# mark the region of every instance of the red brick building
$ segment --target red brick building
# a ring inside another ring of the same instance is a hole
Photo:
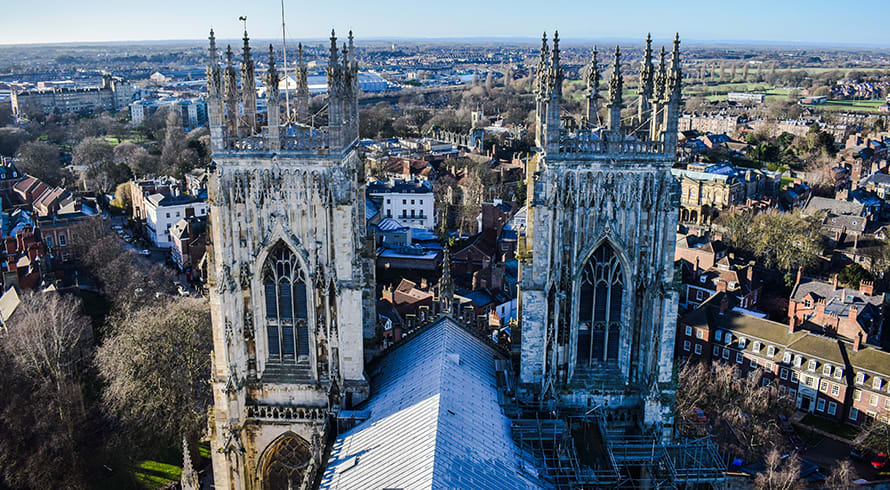
[[[775,383],[779,396],[787,397],[798,409],[835,420],[857,425],[874,419],[890,423],[890,353],[866,344],[858,339],[850,341],[829,337],[797,328],[793,321],[786,325],[735,310],[737,299],[720,292],[680,320],[675,349],[676,356],[710,362],[718,362],[734,366],[740,376],[757,376],[763,385]]]

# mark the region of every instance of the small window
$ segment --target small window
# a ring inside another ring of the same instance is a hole
[[[870,399],[869,404],[872,406],[877,407],[879,403],[879,397],[876,395],[872,394],[870,397]]]
[[[736,363],[742,364],[743,363],[744,357],[742,353],[736,353]]]
[[[749,366],[751,369],[755,369],[759,366],[758,365],[757,359],[753,358],[752,357],[749,361]]]
[[[701,355],[702,351],[702,347],[701,344],[696,343],[694,346],[694,350],[695,354],[700,355]]]
[[[813,372],[817,371],[816,370],[817,365],[817,361],[815,360],[810,360],[808,363],[808,368],[807,366],[808,371]]]
[[[855,383],[858,384],[864,384],[865,380],[865,373],[863,372],[858,372],[855,379]]]
[[[855,421],[859,420],[858,419],[859,412],[857,408],[853,407],[851,407],[848,416],[849,420]]]
[[[826,393],[827,393],[829,388],[829,384],[827,380],[823,379],[820,381],[820,385],[819,388],[821,392]]]
[[[683,350],[687,352],[689,352],[691,347],[690,341],[686,340],[688,341],[684,341],[683,346]]]
[[[723,350],[722,357],[723,359],[728,360],[729,358],[729,350],[724,348]]]
[[[839,396],[840,392],[840,386],[836,384],[832,384],[831,387],[831,395],[837,397],[835,396]]]
[[[853,396],[853,400],[856,401],[861,401],[862,391],[857,389],[858,390],[854,390]]]
[[[717,330],[715,334],[715,341],[717,342],[721,342],[722,340],[722,336],[723,332],[721,330]]]
[[[738,341],[738,345],[739,349],[743,349],[745,348],[747,343],[747,339],[743,337],[739,337]]]
[[[791,353],[786,351],[783,356],[783,362],[789,364],[791,363],[792,359],[792,355]]]
[[[696,338],[699,339],[703,339],[705,338],[704,331],[703,329],[696,329]]]
[[[714,345],[713,348],[713,355],[714,357],[718,357],[720,354],[720,348],[718,345]]]
[[[759,341],[755,341],[752,347],[753,352],[759,354],[761,350],[761,344]]]
[[[876,377],[874,377],[873,380],[872,386],[874,390],[880,390],[882,386],[882,378]],[[62,236],[60,236],[60,244],[62,244]]]
[[[802,366],[803,360],[802,356],[798,355],[795,355],[794,358],[794,366],[798,368],[799,368]]]
[[[799,383],[799,373],[796,371],[791,371],[791,382],[794,383]]]
[[[67,240],[66,235],[63,233],[58,235],[59,245],[60,247],[64,247],[67,246]]]
[[[779,394],[781,395],[785,395],[787,392],[787,387],[784,385],[779,385]]]
[[[816,406],[817,411],[822,412],[824,411],[825,407],[825,400],[821,399],[818,399],[817,402],[817,408]]]
[[[776,347],[771,345],[767,347],[767,356],[771,358],[775,357],[776,353]]]
[[[812,388],[816,388],[817,387],[815,378],[811,376],[805,376],[804,379],[804,384]]]
[[[166,218],[170,218],[170,214],[168,211],[166,214]]]
[[[780,369],[780,378],[783,380],[787,380],[788,378],[788,369],[783,367],[783,368]]]
[[[837,409],[837,403],[835,402],[828,402],[828,409],[827,413],[830,415],[836,415]]]
[[[839,367],[836,367],[834,370],[834,378],[837,379],[841,379],[843,376],[843,369]]]
[[[693,330],[691,326],[686,326],[685,329],[685,335],[687,336],[691,336]]]
[[[830,376],[832,371],[832,367],[830,364],[826,364],[823,366],[822,373],[825,376]]]

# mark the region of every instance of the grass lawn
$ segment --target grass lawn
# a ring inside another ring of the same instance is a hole
[[[807,107],[829,111],[847,111],[868,112],[877,113],[879,107],[886,101],[878,99],[873,100],[836,100],[828,101],[824,104],[818,105],[807,105]]]
[[[146,460],[141,462],[135,470],[134,475],[137,481],[146,489],[158,489],[172,482],[178,482],[181,477],[182,469],[174,465],[150,460]]]
[[[808,414],[802,419],[801,424],[821,430],[842,438],[852,441],[859,435],[860,429],[849,425],[832,421],[810,414]]]

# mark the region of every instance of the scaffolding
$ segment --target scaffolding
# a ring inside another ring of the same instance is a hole
[[[524,418],[513,419],[511,426],[512,436],[523,456],[535,463],[538,476],[551,487],[560,489],[593,488],[721,488],[726,480],[726,468],[712,440],[708,437],[679,439],[666,442],[655,437],[609,433],[604,416],[597,411],[579,416],[560,417],[555,410],[544,411],[524,411]]]

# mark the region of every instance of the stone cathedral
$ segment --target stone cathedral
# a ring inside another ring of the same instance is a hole
[[[610,468],[614,479],[582,482],[577,463],[529,469],[562,456],[529,460],[531,448],[521,445],[511,428],[559,417],[576,420],[593,415],[604,431],[621,437],[643,433],[661,445],[673,438],[673,351],[678,299],[673,264],[680,187],[669,171],[675,159],[682,87],[678,38],[668,60],[664,48],[656,61],[648,40],[640,69],[638,101],[624,103],[621,53],[615,48],[606,96],[600,94],[601,70],[596,49],[586,70],[586,108],[579,124],[563,114],[561,104],[563,79],[558,34],[549,45],[545,34],[535,78],[537,156],[528,164],[528,224],[519,246],[520,272],[518,358],[445,316],[420,327],[366,366],[364,345],[376,336],[374,246],[366,235],[364,166],[358,155],[358,70],[352,36],[340,47],[332,31],[327,66],[326,126],[315,125],[325,114],[310,115],[305,67],[301,51],[297,61],[295,97],[281,111],[280,77],[270,45],[265,71],[257,70],[246,30],[237,70],[231,46],[221,53],[210,30],[207,107],[214,163],[209,184],[208,282],[213,330],[212,382],[214,405],[209,422],[215,488],[229,490],[277,490],[315,488],[473,488],[476,480],[492,488],[545,488],[578,486],[603,487],[619,481],[620,468]],[[263,74],[267,115],[257,110],[256,70]],[[564,429],[559,440],[574,438],[572,430]],[[447,262],[444,283],[451,285]]]
[[[209,283],[214,341],[212,381],[214,404],[210,425],[215,488],[247,490],[300,488],[313,483],[303,479],[321,465],[330,414],[340,408],[349,408],[367,398],[370,389],[364,373],[363,336],[374,333],[373,259],[365,253],[364,169],[354,147],[358,139],[357,72],[352,37],[341,49],[332,31],[328,64],[328,126],[318,128],[305,124],[307,103],[306,68],[299,60],[296,112],[280,112],[279,75],[270,45],[265,80],[268,113],[264,122],[257,109],[254,57],[245,31],[240,66],[240,85],[230,46],[221,62],[211,30],[208,71],[208,113],[214,164],[209,190],[210,208]]]
[[[586,71],[586,110],[580,124],[566,124],[560,109],[563,82],[558,35],[554,35],[551,49],[544,36],[534,89],[537,104],[536,139],[539,152],[535,167],[529,168],[527,252],[521,257],[520,300],[521,337],[520,390],[525,399],[566,410],[597,410],[604,413],[611,429],[640,426],[669,438],[673,422],[673,352],[678,293],[675,289],[673,264],[679,187],[669,170],[675,161],[681,83],[679,39],[675,40],[668,69],[663,48],[657,65],[653,64],[651,40],[647,40],[640,76],[639,100],[634,109],[624,111],[621,52],[616,47],[606,98],[600,95],[600,70],[596,49]],[[604,103],[606,118],[601,123],[599,108]]]

